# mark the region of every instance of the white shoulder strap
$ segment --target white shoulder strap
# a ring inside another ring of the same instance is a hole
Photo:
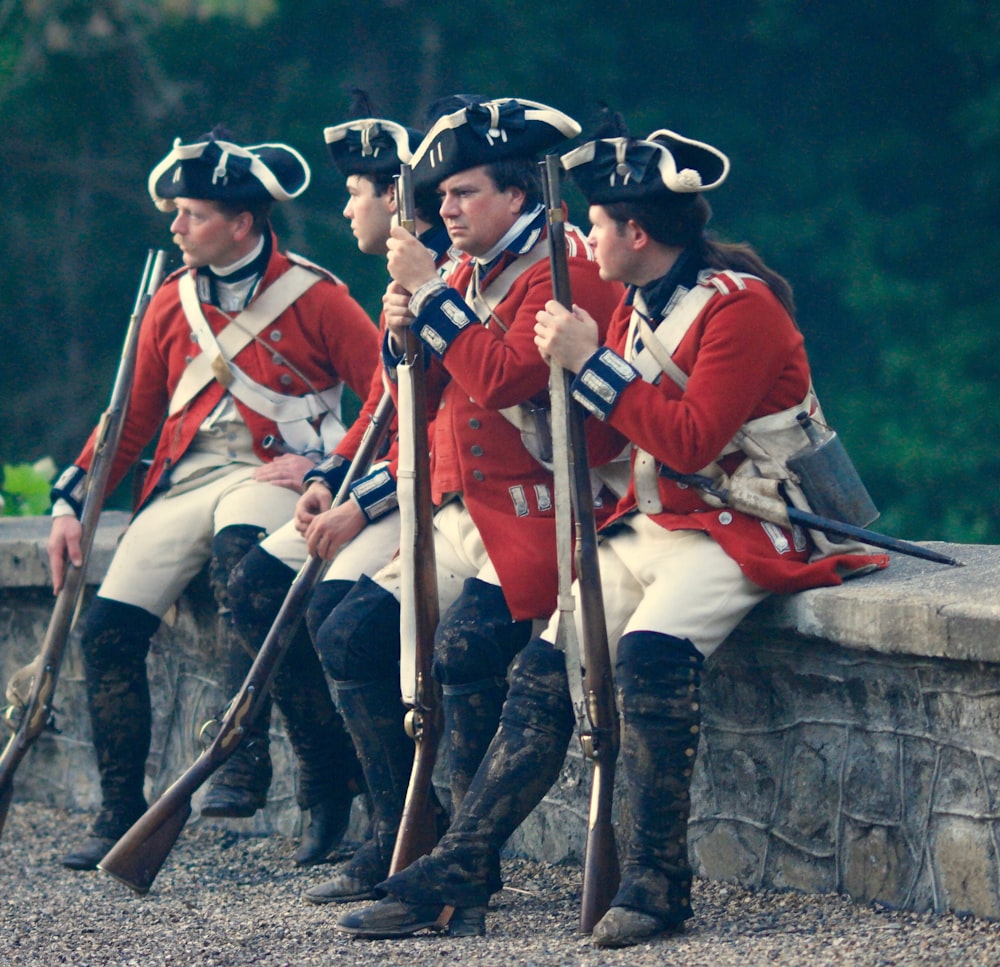
[[[672,360],[672,355],[691,326],[714,296],[746,288],[746,279],[756,277],[727,270],[710,275],[689,291],[653,331],[640,312],[633,311],[627,346],[635,346],[637,333],[644,347],[630,362],[637,368],[644,379],[652,383],[661,371],[684,391],[690,377]],[[638,448],[633,467],[636,494],[640,509],[648,513],[658,513],[663,509],[659,499],[658,466],[654,456]],[[740,429],[720,454],[719,458],[740,449],[750,425]],[[715,467],[714,463],[701,472],[708,473]]]
[[[492,320],[503,332],[508,328],[493,316],[493,311],[507,295],[517,278],[548,255],[550,250],[549,238],[545,237],[528,252],[521,255],[506,267],[484,290],[474,294],[471,282],[465,295],[466,300],[484,325]],[[523,440],[527,437],[532,440],[538,432],[537,419],[548,419],[537,412],[537,408],[528,403],[520,403],[498,410],[506,419],[521,431]],[[544,465],[551,470],[550,455],[546,452],[547,442],[533,442],[526,448]]]
[[[200,393],[215,378],[229,388],[233,376],[230,361],[261,332],[319,280],[321,276],[299,265],[294,265],[264,291],[216,336],[206,319],[197,295],[194,273],[188,272],[179,279],[179,292],[185,317],[202,350],[186,367],[171,398],[169,409],[171,415],[179,411]]]
[[[651,382],[662,372],[669,376],[680,388],[685,389],[688,377],[671,358],[691,326],[714,296],[746,288],[746,279],[757,277],[726,270],[711,274],[686,293],[653,331],[640,311],[633,311],[627,345],[635,346],[637,333],[641,340],[643,349],[628,361],[637,368],[644,379]]]
[[[506,330],[501,322],[493,317],[494,310],[503,300],[518,277],[549,254],[549,239],[545,238],[537,244],[528,252],[518,257],[493,279],[486,288],[476,293],[473,292],[471,282],[464,297],[483,324],[493,320],[501,329]]]

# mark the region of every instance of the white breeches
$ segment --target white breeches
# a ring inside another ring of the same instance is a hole
[[[737,564],[705,532],[683,530],[669,531],[641,514],[634,514],[599,544],[599,563],[609,643],[613,656],[619,638],[632,631],[651,631],[689,640],[707,658],[757,603],[770,593],[746,578]],[[542,637],[554,643],[559,616],[555,614]],[[582,634],[580,626],[579,583],[574,583],[578,640]]]
[[[132,520],[117,549],[99,591],[102,597],[137,606],[161,618],[211,556],[213,536],[229,525],[252,525],[268,532],[276,530],[292,517],[299,494],[294,490],[252,480],[253,465],[237,464],[205,476],[204,481],[186,481],[156,497]]]
[[[400,516],[394,511],[367,525],[337,552],[325,575],[324,580],[356,581],[363,575],[372,576],[389,562],[398,551],[400,536]],[[268,536],[261,544],[262,549],[297,572],[307,560],[308,554],[305,538],[296,530],[293,519]]]
[[[487,583],[499,586],[500,582],[495,570],[489,559],[477,528],[461,500],[450,500],[434,515],[434,550],[436,561],[439,606],[442,614],[459,597],[466,578],[474,577]],[[400,571],[398,558],[392,561],[374,576],[374,581],[400,599]]]

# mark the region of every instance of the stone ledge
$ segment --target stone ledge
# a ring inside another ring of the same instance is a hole
[[[762,603],[744,623],[751,627],[770,628],[822,639],[842,646],[884,653],[990,662],[1000,661],[1000,599],[995,591],[1000,583],[1000,545],[964,545],[930,542],[926,545],[963,561],[965,567],[951,567],[893,553],[887,570],[848,581],[843,585],[772,598]]]
[[[822,639],[845,647],[874,650],[881,653],[948,658],[971,661],[1000,661],[1000,599],[995,592],[1000,583],[1000,546],[929,542],[925,545],[962,560],[966,566],[955,568],[892,553],[889,569],[848,581],[843,585],[770,598],[753,611],[743,624],[762,630],[768,628]],[[46,547],[49,519],[45,517],[0,518],[0,588],[44,588],[50,583]],[[86,581],[91,586],[99,583],[131,515],[113,510],[103,515],[95,538]]]
[[[915,911],[960,912],[1000,919],[1000,610],[997,599],[1000,547],[934,544],[968,564],[956,569],[894,554],[889,569],[844,584],[766,601],[751,614],[705,666],[702,740],[693,783],[689,850],[699,875],[755,887],[838,893]],[[198,755],[197,729],[226,702],[213,671],[214,605],[195,585],[179,604],[177,620],[154,635],[149,664],[154,707],[153,743],[147,766],[147,795],[158,796]],[[99,799],[78,649],[70,647],[57,691],[59,733],[40,737],[17,775],[16,798],[92,810]],[[41,518],[0,520],[0,683],[35,654],[52,608],[45,549],[48,521]],[[574,741],[557,784],[508,844],[511,851],[549,862],[580,858],[585,843],[589,771]],[[296,834],[300,828],[293,760],[279,720],[271,731],[275,772],[268,807],[251,820],[217,821],[245,832]],[[97,536],[88,583],[98,583],[128,515],[107,513]],[[619,803],[620,830],[627,826],[627,802]],[[355,816],[355,835],[363,828],[364,816]]]
[[[50,521],[49,517],[0,517],[0,588],[44,588],[50,585],[50,573],[46,548]],[[127,512],[110,511],[103,513],[94,539],[86,578],[88,584],[95,585],[100,582],[109,564],[117,543],[131,516]]]

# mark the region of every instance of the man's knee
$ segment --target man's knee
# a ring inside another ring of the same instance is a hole
[[[326,671],[336,681],[371,681],[398,676],[400,609],[396,597],[364,575],[353,586],[343,599],[321,623],[314,638],[315,646]]]
[[[252,635],[259,631],[260,622],[270,622],[275,617],[295,575],[291,568],[265,551],[259,544],[254,544],[230,570],[225,594],[237,628],[243,635]]]
[[[510,661],[529,639],[531,623],[527,621],[514,621],[500,587],[471,577],[465,581],[462,593],[442,617],[435,638],[434,675],[443,685],[459,685],[491,678],[505,678]]]
[[[255,548],[267,532],[256,525],[230,525],[219,531],[213,538],[211,556],[209,566],[209,582],[216,601],[220,608],[229,609],[228,585],[232,571],[248,552]]]
[[[316,641],[323,624],[333,611],[353,588],[356,582],[345,580],[328,580],[319,582],[312,594],[306,612],[306,622],[311,640]]]
[[[97,596],[90,606],[81,636],[81,649],[87,666],[95,670],[126,664],[135,665],[144,664],[149,645],[149,640],[158,628],[160,619],[143,608]]]

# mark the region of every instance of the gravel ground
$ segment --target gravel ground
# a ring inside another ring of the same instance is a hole
[[[625,951],[601,951],[575,932],[580,869],[510,860],[504,865],[508,886],[491,904],[485,938],[456,939],[425,937],[402,941],[362,941],[338,933],[333,926],[340,908],[309,905],[300,898],[304,889],[328,877],[328,866],[299,871],[291,862],[295,843],[279,837],[253,837],[190,821],[148,895],[141,898],[103,873],[74,873],[58,865],[59,855],[86,833],[88,817],[26,803],[13,804],[0,844],[0,965],[185,965],[189,967],[242,965],[469,964],[491,967],[559,965],[682,965],[686,967],[749,967],[779,963],[807,967],[870,965],[1000,965],[1000,922],[908,914],[852,904],[843,897],[743,891],[727,884],[696,881],[694,899],[695,916],[684,935]]]

